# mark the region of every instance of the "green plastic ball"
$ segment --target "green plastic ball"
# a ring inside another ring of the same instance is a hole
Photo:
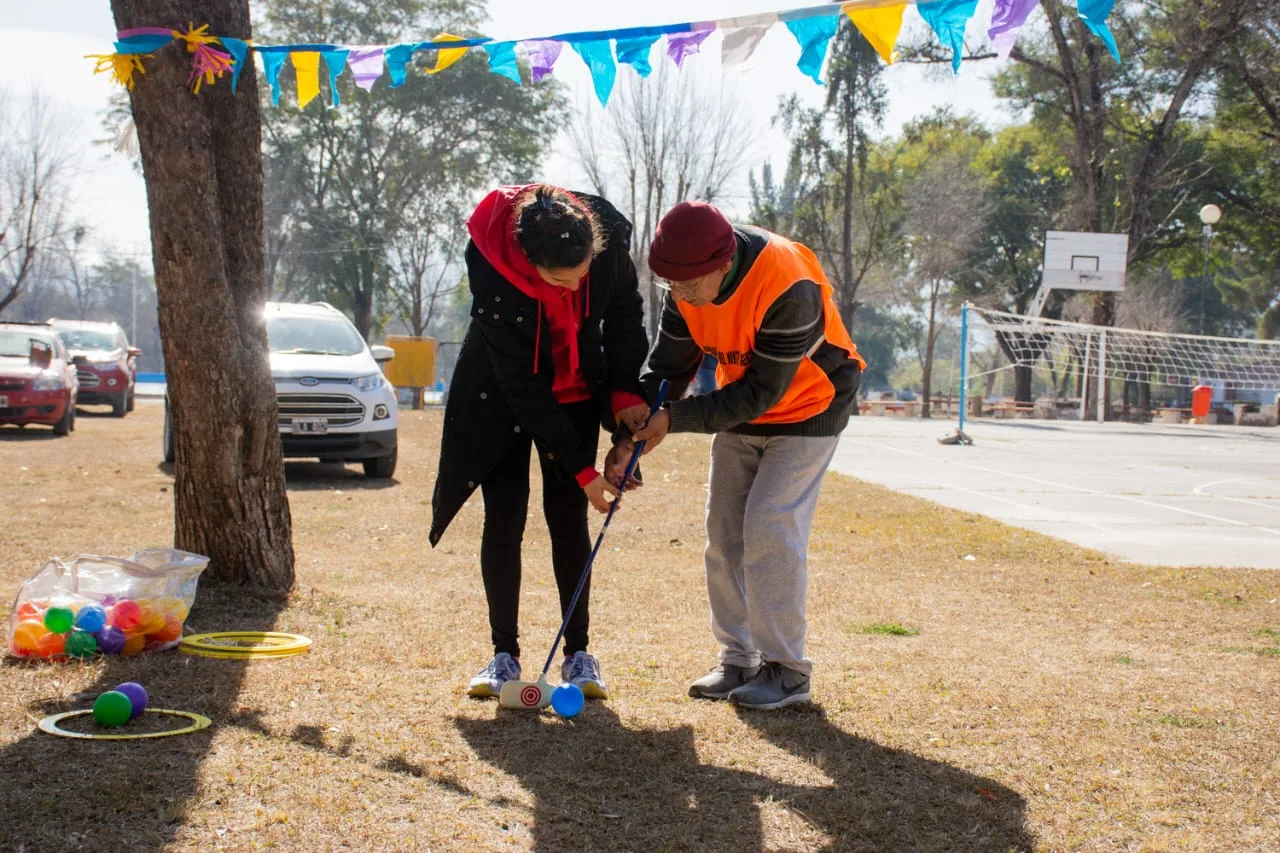
[[[69,608],[63,607],[51,607],[44,613],[44,624],[52,633],[65,633],[71,630],[75,616],[74,612]]]
[[[129,697],[123,693],[113,690],[102,693],[95,702],[93,708],[93,716],[99,725],[106,728],[114,728],[122,725],[131,719],[133,706]]]
[[[72,657],[83,659],[94,655],[97,651],[97,642],[93,635],[80,631],[75,631],[67,637],[65,645],[65,653]]]

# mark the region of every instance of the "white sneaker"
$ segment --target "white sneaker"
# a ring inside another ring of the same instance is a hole
[[[564,659],[561,671],[562,681],[573,683],[581,689],[585,698],[594,699],[608,699],[607,689],[600,672],[599,663],[595,657],[584,651],[579,651]]]
[[[521,669],[519,661],[506,652],[498,652],[484,669],[470,680],[467,695],[476,698],[497,698],[501,691],[502,685],[507,681],[520,679]]]

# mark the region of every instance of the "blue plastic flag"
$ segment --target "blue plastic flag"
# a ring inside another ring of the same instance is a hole
[[[345,67],[349,51],[344,49],[339,49],[321,52],[329,77],[329,89],[331,93],[332,103],[335,107],[341,104],[340,96],[337,84],[337,79]]]
[[[515,42],[500,42],[483,45],[488,57],[490,70],[494,73],[509,78],[519,85],[521,81],[515,49]]]
[[[829,43],[836,33],[839,22],[839,7],[834,7],[831,15],[818,15],[785,21],[786,25],[798,42],[802,50],[800,59],[797,64],[800,70],[822,86],[821,71]]]
[[[1104,42],[1116,62],[1121,61],[1117,45],[1106,21],[1114,6],[1114,0],[1078,0],[1078,14],[1090,30]]]
[[[937,35],[942,45],[952,48],[952,66],[955,73],[959,72],[963,54],[965,25],[975,12],[978,0],[932,0],[932,2],[921,2],[917,4],[917,10]]]
[[[279,78],[282,66],[288,54],[283,52],[260,52],[263,61],[264,71],[264,76],[271,88],[273,106],[279,106],[280,88]]]
[[[235,92],[240,74],[243,69],[248,51],[248,43],[242,40],[222,36],[221,42],[234,59],[234,65],[231,70],[231,89]]]
[[[606,106],[616,79],[616,69],[611,42],[604,40],[599,41],[571,41],[570,44],[585,62],[591,74],[595,91],[602,105]]]
[[[619,39],[616,44],[617,63],[630,65],[642,77],[646,77],[651,73],[652,69],[649,58],[652,46],[660,36],[656,34],[633,38]]]
[[[406,81],[406,66],[412,55],[414,44],[397,44],[387,49],[385,53],[385,61],[389,76],[389,88],[401,87]]]

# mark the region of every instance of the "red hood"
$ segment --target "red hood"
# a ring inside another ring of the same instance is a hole
[[[492,191],[483,198],[467,222],[469,234],[476,247],[497,272],[528,296],[542,300],[555,294],[555,287],[544,282],[518,245],[515,235],[514,211],[516,199],[527,190],[530,186],[502,186]]]
[[[526,295],[537,300],[540,313],[545,311],[552,331],[553,349],[561,352],[564,357],[564,365],[558,365],[556,385],[580,381],[577,333],[580,322],[579,294],[587,293],[588,285],[586,277],[576,291],[546,283],[529,261],[516,240],[514,217],[515,201],[533,185],[498,187],[483,198],[467,222],[469,236],[481,254],[501,276]],[[537,373],[538,345],[535,341],[533,372]],[[540,334],[541,322],[540,316],[537,321]]]

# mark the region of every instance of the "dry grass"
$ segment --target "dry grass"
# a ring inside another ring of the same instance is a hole
[[[1276,705],[1280,690],[1280,574],[1124,566],[1059,542],[832,475],[825,486],[812,544],[809,608],[816,704],[811,709],[752,714],[685,698],[686,683],[713,662],[700,563],[707,439],[672,439],[647,463],[648,484],[614,521],[599,559],[593,594],[593,644],[616,696],[570,721],[513,712],[462,697],[466,680],[490,655],[477,560],[480,508],[473,500],[435,552],[425,545],[439,413],[406,414],[398,484],[374,488],[354,473],[305,463],[288,466],[300,582],[288,601],[203,586],[188,630],[275,628],[314,638],[307,656],[248,664],[165,654],[82,664],[4,667],[0,705],[0,848],[11,850],[399,850],[412,849],[1267,850],[1280,848]],[[69,441],[0,429],[4,522],[0,585],[8,594],[49,556],[88,551],[122,554],[171,542],[171,479],[159,466],[161,410],[146,404],[124,421],[83,416]],[[30,717],[87,704],[98,691],[130,678],[148,686],[157,705],[209,714],[216,724],[202,734],[147,742],[86,743],[36,733]],[[523,627],[527,669],[539,667],[558,624],[546,536],[536,509],[529,525]]]

